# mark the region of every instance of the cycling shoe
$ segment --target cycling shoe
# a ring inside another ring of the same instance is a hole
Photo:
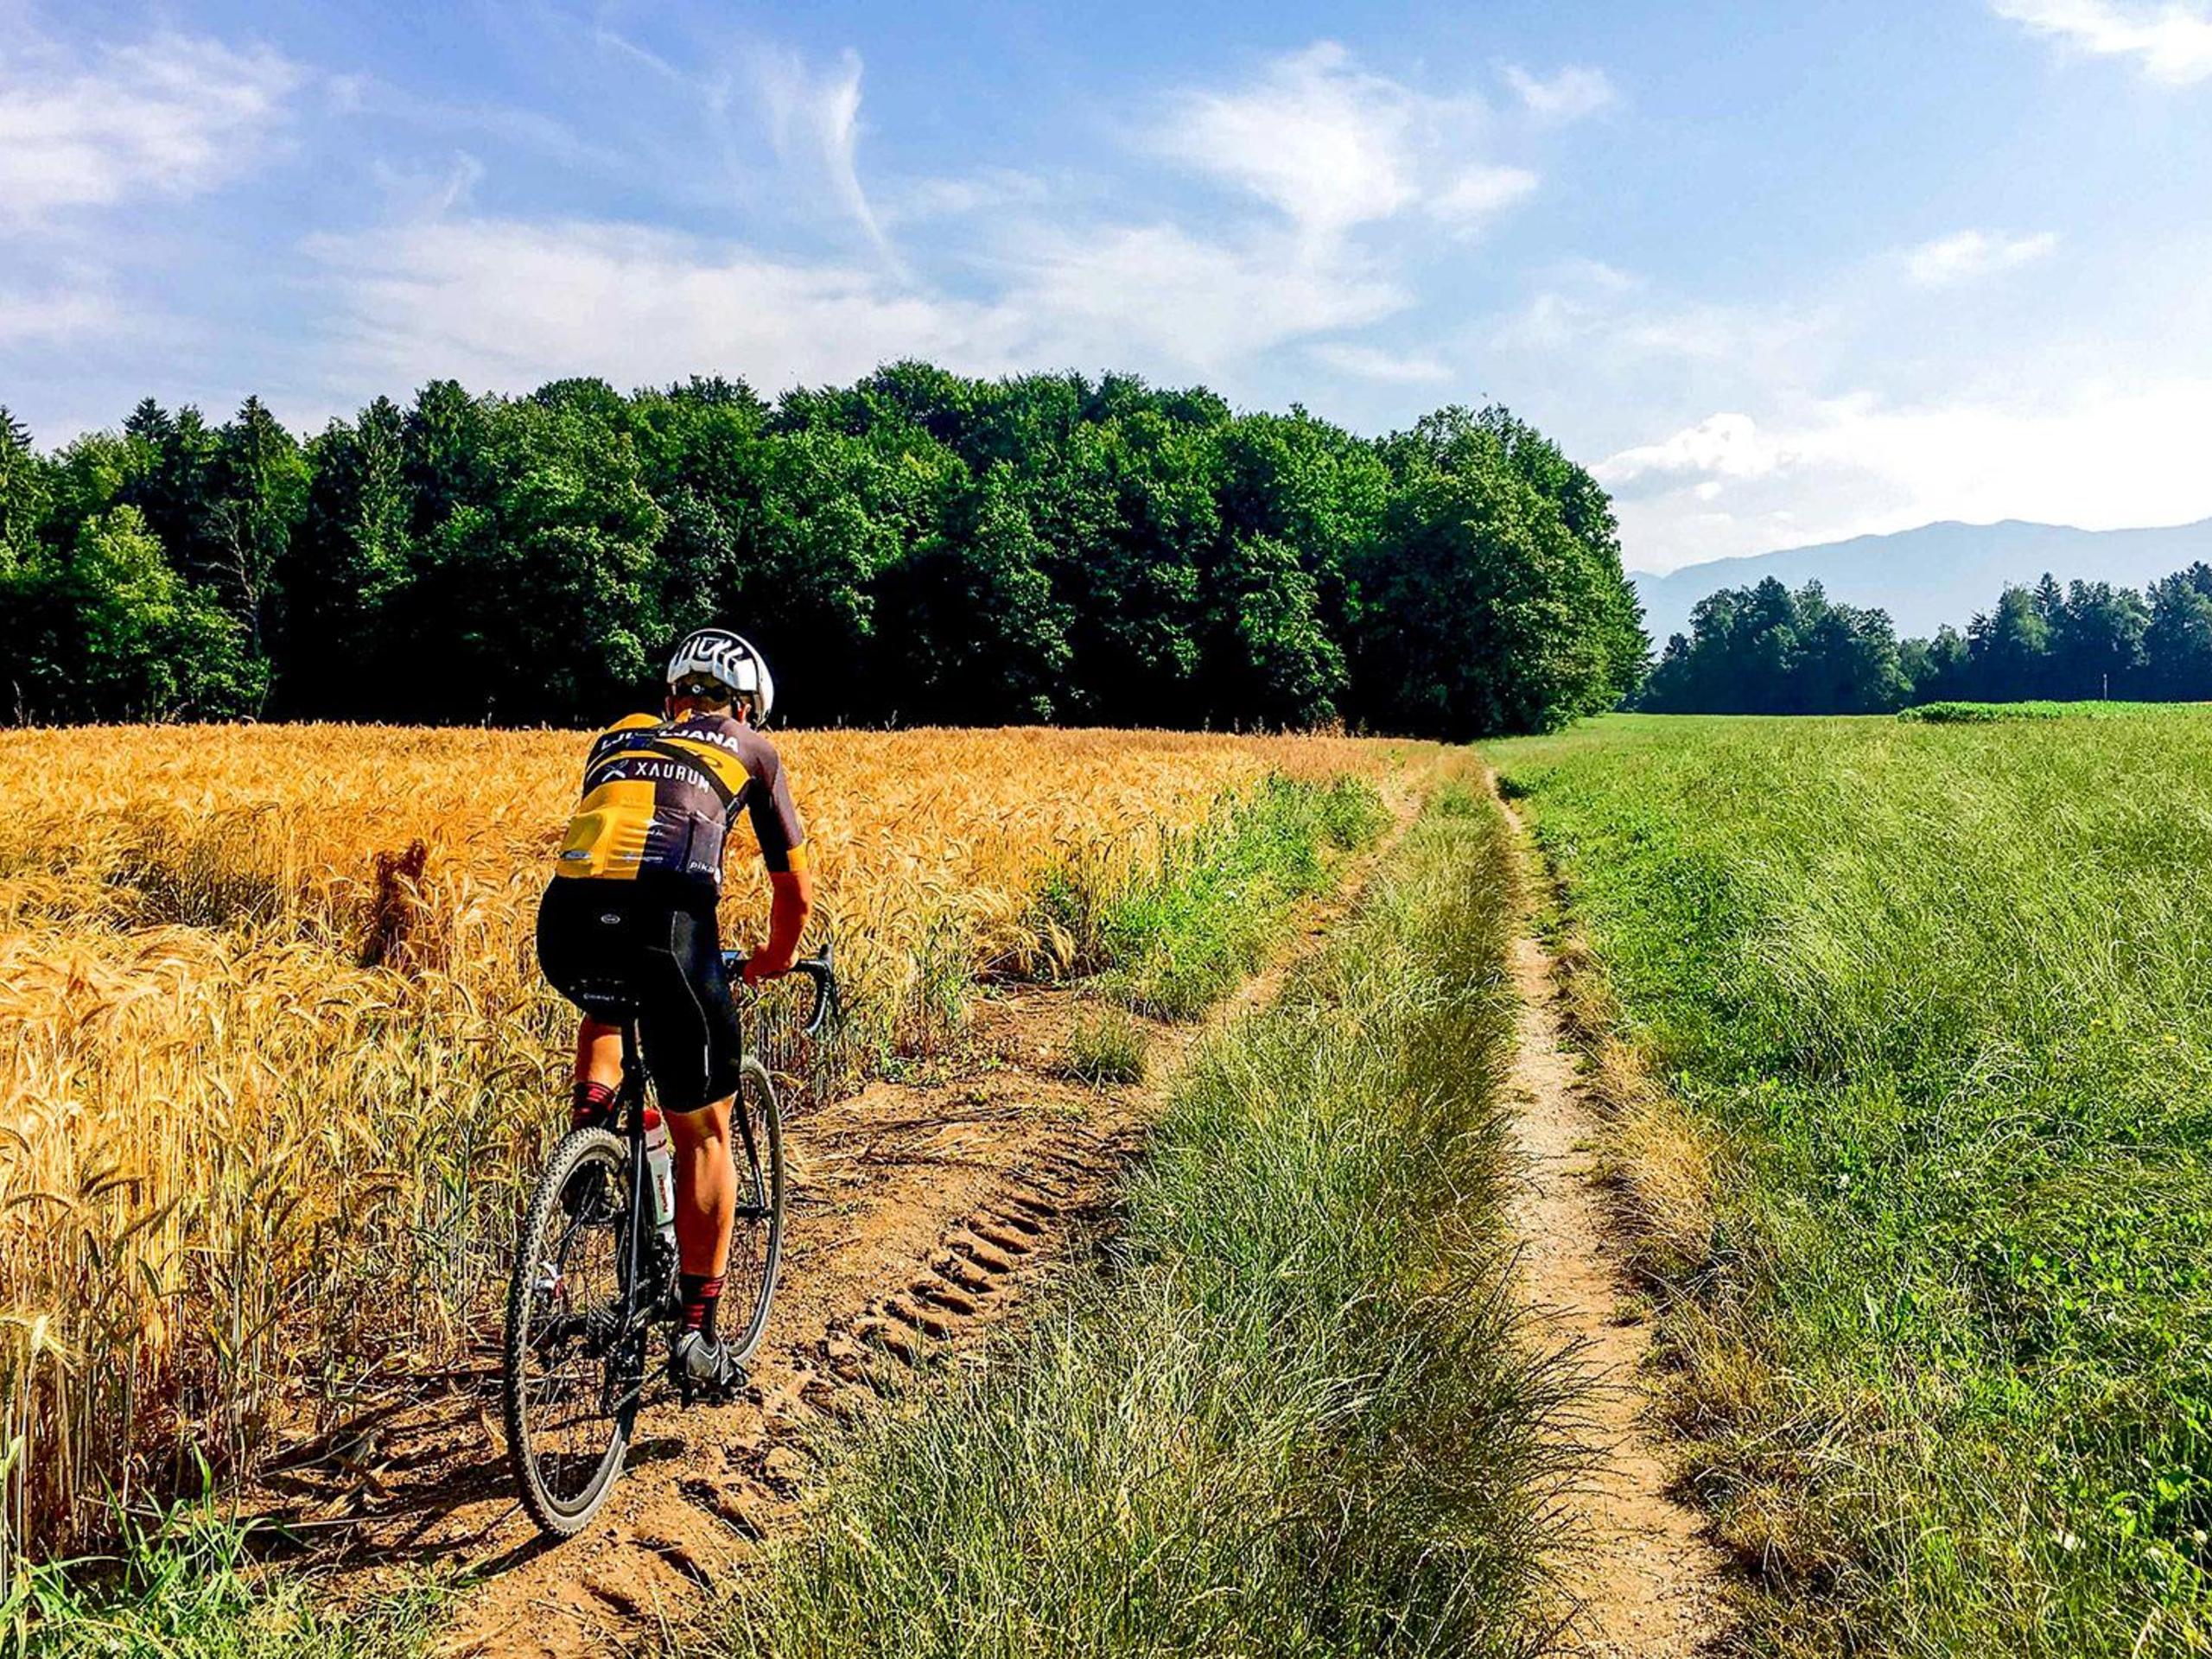
[[[671,1376],[689,1397],[693,1392],[709,1395],[725,1395],[743,1386],[747,1379],[744,1366],[737,1361],[726,1342],[708,1339],[697,1331],[686,1331],[678,1338],[672,1350],[670,1363]]]

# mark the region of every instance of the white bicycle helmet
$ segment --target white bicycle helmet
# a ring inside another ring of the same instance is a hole
[[[709,678],[751,703],[755,723],[766,721],[773,709],[774,690],[771,673],[757,650],[745,639],[728,630],[708,628],[696,631],[684,639],[669,661],[666,681],[672,692],[686,679]]]

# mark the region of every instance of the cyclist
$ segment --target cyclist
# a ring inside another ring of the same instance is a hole
[[[767,943],[743,966],[747,987],[788,972],[812,902],[801,822],[777,752],[757,728],[773,708],[773,682],[758,651],[736,633],[709,627],[686,637],[669,662],[664,718],[639,713],[621,720],[593,744],[583,772],[582,800],[569,826],[537,917],[537,953],[549,982],[580,1007],[572,1110],[575,1125],[612,1123],[621,1066],[619,1020],[625,1006],[636,1009],[640,1041],[673,1141],[682,1321],[671,1369],[695,1382],[724,1389],[740,1381],[740,1369],[716,1332],[716,1313],[729,1250],[735,1201],[730,1112],[742,1061],[741,1031],[725,974],[716,922],[725,834],[741,808],[747,813],[770,874],[772,897]]]

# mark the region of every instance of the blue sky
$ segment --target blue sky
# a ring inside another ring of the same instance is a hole
[[[48,444],[118,420],[143,394],[226,412],[255,391],[300,429],[438,375],[511,392],[558,374],[599,373],[626,387],[701,372],[741,373],[769,394],[912,354],[982,374],[1069,366],[1209,385],[1242,406],[1305,406],[1372,433],[1448,402],[1503,401],[1554,435],[1615,490],[1631,565],[1649,569],[1946,518],[2036,518],[2103,527],[2212,516],[2212,0],[1992,0],[1635,3],[938,5],[30,5],[0,0],[0,397]]]

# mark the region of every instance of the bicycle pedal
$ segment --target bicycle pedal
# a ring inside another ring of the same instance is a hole
[[[704,1382],[682,1377],[674,1379],[679,1406],[687,1409],[694,1407],[712,1408],[729,1405],[744,1399],[750,1386],[749,1374],[741,1366],[731,1378],[721,1382]]]

